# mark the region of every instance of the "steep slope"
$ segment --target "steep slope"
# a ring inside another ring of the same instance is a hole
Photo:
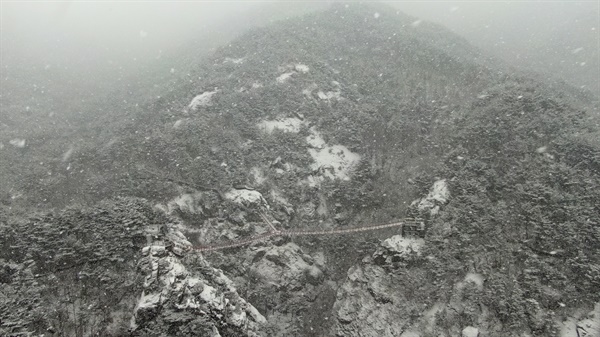
[[[89,209],[69,209],[56,214],[46,214],[24,220],[2,214],[0,225],[3,232],[0,255],[0,282],[2,289],[0,332],[4,337],[28,334],[58,336],[140,336],[177,335],[181,336],[208,335],[235,336],[256,336],[265,319],[253,306],[240,297],[231,280],[220,271],[209,266],[201,256],[183,256],[190,244],[176,228],[176,220],[153,208],[144,200],[122,198],[104,203]]]
[[[13,187],[6,199],[22,193],[34,204],[52,203],[71,195],[74,200],[95,200],[119,193],[120,187],[135,188],[139,184],[126,182],[135,165],[142,165],[152,169],[174,171],[189,179],[190,171],[199,172],[193,160],[200,154],[206,154],[213,144],[201,144],[211,138],[219,142],[225,139],[219,129],[243,130],[245,139],[258,139],[260,134],[255,125],[263,119],[292,116],[302,110],[309,123],[316,123],[325,135],[335,129],[338,142],[350,147],[374,147],[373,129],[380,129],[379,123],[388,123],[396,111],[407,110],[420,117],[396,122],[403,132],[418,132],[432,115],[453,110],[451,105],[475,94],[476,88],[490,79],[486,68],[462,62],[461,58],[472,60],[479,55],[462,40],[426,23],[414,25],[415,19],[399,15],[374,17],[375,11],[371,9],[364,13],[352,7],[341,7],[326,13],[280,23],[267,29],[258,29],[219,51],[196,69],[188,70],[178,85],[168,86],[157,101],[140,114],[123,113],[131,119],[118,129],[88,130],[96,135],[93,142],[82,140],[71,156],[64,156],[70,148],[55,149],[56,153],[41,165],[20,165],[30,172],[27,182]],[[213,90],[219,90],[209,105],[190,112],[188,106],[194,97]],[[11,157],[26,156],[34,144],[29,142],[24,149],[4,144]],[[245,181],[246,168],[231,174],[226,180],[215,178],[220,183],[230,184],[238,180]],[[167,188],[162,186],[152,191],[144,187],[143,196],[160,196]],[[306,74],[290,69],[304,62],[309,70]],[[291,82],[277,83],[279,76],[283,82],[289,74]],[[222,161],[218,158],[212,168],[218,168]],[[457,55],[446,54],[439,49],[450,50]],[[230,145],[235,152],[240,147],[235,143]],[[38,191],[35,196],[23,191]],[[172,128],[178,120],[178,129]]]
[[[110,144],[77,153],[58,165],[69,165],[67,178],[41,181],[43,193],[66,193],[91,201],[117,195],[141,196],[159,203],[157,207],[185,221],[169,226],[184,233],[192,246],[208,246],[267,233],[271,229],[262,219],[263,212],[279,228],[333,228],[383,223],[409,215],[427,218],[427,233],[422,240],[408,241],[392,229],[376,234],[289,239],[272,237],[251,246],[209,253],[179,252],[184,260],[198,258],[223,271],[233,283],[222,282],[222,292],[237,290],[242,298],[234,311],[251,303],[261,314],[253,318],[257,331],[272,335],[455,335],[479,331],[489,336],[557,335],[564,317],[576,322],[598,302],[599,226],[600,145],[597,119],[575,102],[569,91],[562,92],[516,74],[506,74],[461,39],[440,28],[381,7],[350,4],[249,32],[189,71],[188,79],[171,88],[134,118],[138,121],[113,132]],[[160,331],[169,325],[171,307],[153,298],[151,309],[165,308],[160,319],[140,328],[142,332]],[[162,291],[151,289],[153,294],[172,294],[182,289],[169,280],[179,274],[157,279]],[[137,247],[148,273],[154,248]],[[220,333],[235,334],[217,320],[198,324],[198,329],[214,326]],[[157,248],[157,259],[174,257]],[[201,304],[210,306],[211,301],[204,298]]]

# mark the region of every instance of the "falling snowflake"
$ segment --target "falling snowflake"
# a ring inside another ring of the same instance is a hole
[[[70,158],[72,155],[74,151],[74,147],[72,146],[63,154],[62,161],[63,162],[67,162]]]

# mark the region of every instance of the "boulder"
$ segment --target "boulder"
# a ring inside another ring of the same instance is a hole
[[[289,242],[281,246],[264,248],[256,252],[256,256],[255,263],[251,266],[251,271],[262,278],[263,283],[273,285],[274,289],[298,290],[303,288],[305,283],[317,284],[321,282],[323,278],[323,273],[318,267],[314,265],[314,260],[310,256],[303,253],[299,246],[293,243]]]
[[[404,261],[404,262],[411,261],[420,257],[422,248],[424,244],[424,240],[419,238],[406,238],[399,235],[395,235],[383,241],[373,255],[373,260],[378,264],[391,264],[389,263]]]

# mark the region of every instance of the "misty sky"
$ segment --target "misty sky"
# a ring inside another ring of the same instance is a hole
[[[249,4],[194,3],[176,2],[172,3],[88,2],[72,2],[32,3],[15,2],[3,4],[2,21],[3,56],[11,61],[15,58],[25,58],[34,62],[55,63],[63,64],[85,62],[112,62],[128,60],[155,58],[163,51],[178,47],[186,41],[207,33],[221,22],[230,20],[248,10]]]
[[[204,43],[212,38],[211,43],[223,43],[252,26],[268,23],[268,18],[279,18],[312,8],[323,9],[327,2],[268,2],[246,1],[224,2],[90,2],[67,1],[63,2],[3,2],[1,17],[2,71],[19,66],[58,67],[66,71],[79,72],[103,71],[112,67],[131,67],[159,58],[164,54],[178,50],[187,43]],[[444,1],[440,2],[395,2],[389,3],[408,14],[443,24],[475,44],[525,68],[534,61],[527,59],[552,39],[563,39],[557,43],[564,46],[566,54],[576,51],[570,60],[558,55],[556,61],[565,63],[565,71],[589,73],[585,66],[598,67],[598,25],[599,15],[598,2],[466,2]],[[560,53],[560,50],[549,50],[548,53]]]

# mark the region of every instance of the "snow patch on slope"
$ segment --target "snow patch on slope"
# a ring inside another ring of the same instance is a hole
[[[346,147],[342,145],[327,145],[319,133],[313,128],[311,128],[311,134],[306,139],[307,143],[313,147],[308,150],[310,155],[313,157],[314,163],[311,165],[314,170],[322,171],[322,174],[327,177],[333,179],[338,178],[344,180],[350,180],[350,175],[351,171],[359,162],[361,158],[360,155],[352,152]]]
[[[176,197],[167,203],[166,209],[167,213],[171,214],[178,209],[187,213],[195,214],[198,213],[202,213],[202,207],[198,203],[202,196],[202,192],[197,192],[192,194],[190,193],[183,194]]]
[[[319,132],[312,126],[309,136],[305,139],[309,147],[308,151],[314,161],[311,165],[311,170],[318,172],[319,176],[335,179],[350,180],[350,174],[353,168],[357,165],[361,158],[359,154],[353,152],[343,145],[328,145]],[[298,133],[302,127],[307,125],[307,121],[303,121],[298,118],[287,118],[275,120],[258,122],[258,127],[268,133],[270,133],[277,128],[286,132]],[[306,182],[311,186],[315,186],[319,182],[311,181],[310,176]]]
[[[198,107],[205,106],[209,106],[211,103],[211,99],[213,95],[217,93],[218,90],[215,89],[214,91],[207,91],[194,97],[191,102],[188,106],[188,108],[192,110],[196,110]]]
[[[244,63],[245,59],[245,57],[239,58],[234,58],[226,57],[223,62],[224,63],[229,63],[240,64]]]
[[[253,167],[251,170],[251,173],[253,177],[256,184],[259,185],[263,184],[266,180],[266,176],[265,178],[263,171],[259,168],[257,167]]]
[[[298,133],[304,124],[304,122],[297,118],[287,118],[283,119],[268,121],[263,121],[258,124],[259,128],[269,133],[273,132],[273,130],[278,129],[282,130],[286,132]]]
[[[276,78],[276,82],[280,84],[282,84],[288,81],[293,75],[298,74],[305,74],[309,72],[309,68],[308,66],[304,64],[299,63],[297,64],[289,64],[286,66],[282,66],[278,67],[280,72],[287,71],[283,73]]]
[[[276,78],[277,83],[283,84],[284,83],[290,79],[292,75],[296,73],[295,71],[290,71],[292,72],[287,72],[282,74]]]
[[[303,73],[305,74],[309,72],[309,67],[307,65],[301,64],[296,64],[294,67],[295,70],[301,73]]]
[[[440,206],[448,202],[450,196],[450,192],[447,184],[446,179],[442,179],[435,182],[430,191],[428,195],[424,198],[416,200],[412,202],[411,206],[416,206],[419,211],[425,211],[429,210],[431,215],[435,215],[440,211]]]
[[[21,148],[25,147],[26,143],[26,140],[24,139],[16,138],[11,140],[10,139],[9,144],[10,144],[15,147],[20,148]]]

